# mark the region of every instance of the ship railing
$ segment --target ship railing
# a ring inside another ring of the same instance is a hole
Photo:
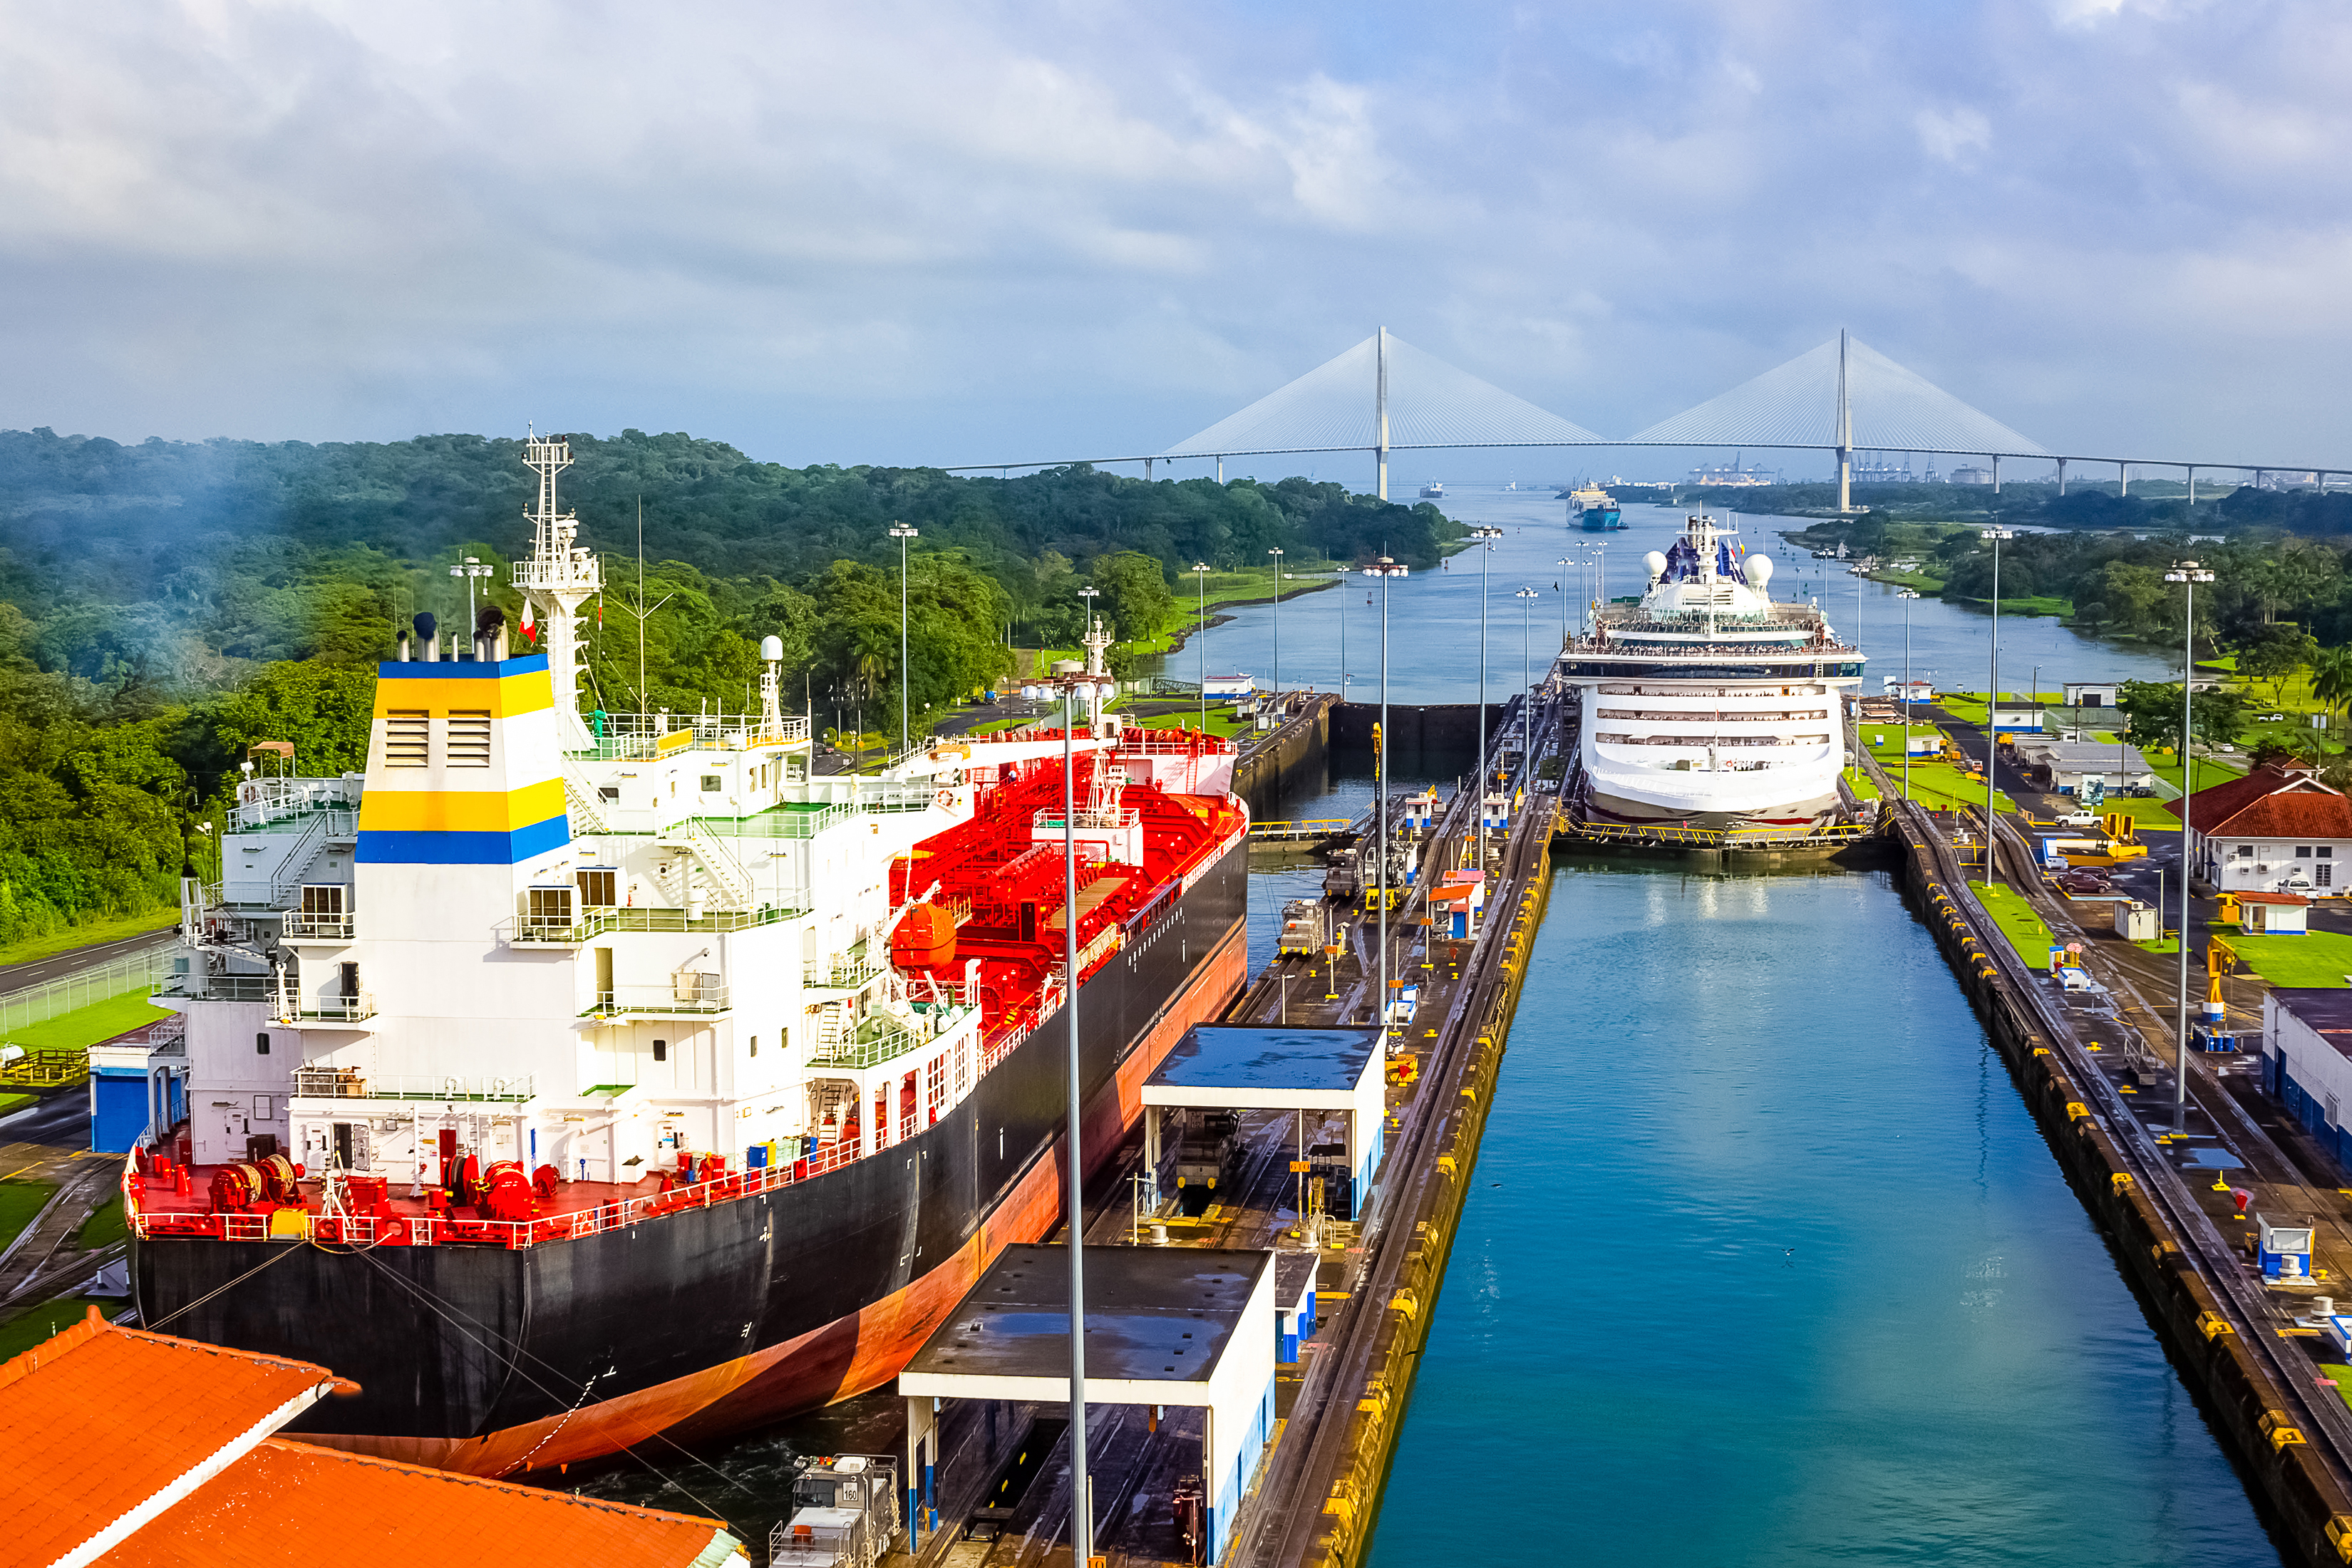
[[[854,1033],[836,1039],[813,1042],[806,1061],[809,1068],[837,1068],[859,1069],[874,1067],[929,1044],[937,1037],[893,1025],[881,1027],[862,1026]]]
[[[351,940],[355,935],[355,913],[349,911],[335,913],[307,913],[297,910],[289,910],[283,924],[284,936],[291,939]]]
[[[356,1068],[298,1068],[295,1076],[296,1098],[466,1102],[523,1103],[536,1097],[535,1077],[529,1075],[509,1078],[473,1078],[453,1075],[364,1073]]]
[[[290,1008],[281,1016],[289,1022],[357,1023],[373,1016],[379,1009],[373,993],[364,990],[352,994],[327,993],[317,998],[315,1007]]]
[[[278,999],[278,993],[271,974],[229,973],[208,974],[193,970],[163,976],[154,995],[194,999],[247,1002],[271,1002]]]
[[[803,984],[810,987],[835,989],[856,989],[861,987],[891,967],[887,961],[874,954],[853,952],[804,961],[803,968]]]
[[[253,831],[275,822],[317,811],[346,819],[334,836],[348,837],[356,829],[356,810],[362,790],[362,780],[340,778],[254,778],[238,785],[239,803],[230,811],[229,832]]]
[[[784,718],[772,723],[761,715],[688,715],[657,713],[605,713],[589,718],[591,745],[567,753],[572,759],[587,761],[646,760],[695,749],[738,751],[805,743],[810,733],[805,717]]]
[[[233,1241],[313,1241],[355,1245],[487,1245],[520,1248],[597,1235],[693,1208],[703,1208],[781,1189],[855,1163],[868,1152],[859,1140],[844,1136],[829,1144],[798,1139],[783,1141],[795,1147],[778,1163],[728,1171],[665,1191],[618,1196],[587,1208],[521,1220],[461,1218],[444,1214],[330,1215],[288,1205],[271,1210],[218,1213],[147,1207],[143,1200],[146,1184],[167,1184],[163,1176],[141,1177],[132,1160],[126,1160],[121,1186],[130,1227],[142,1240],[157,1237],[207,1237]]]
[[[681,972],[661,984],[618,986],[599,991],[593,1005],[583,1012],[582,1016],[608,1016],[628,1015],[656,1015],[716,1014],[730,1010],[730,988],[715,974],[698,972]]]
[[[583,911],[580,920],[568,925],[544,923],[521,915],[509,918],[493,927],[498,941],[504,945],[579,945],[608,932],[724,932],[794,919],[807,912],[797,909],[770,906],[750,910],[689,911],[677,907],[592,908]]]

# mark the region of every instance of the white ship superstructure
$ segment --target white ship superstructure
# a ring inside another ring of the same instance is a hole
[[[543,651],[518,655],[498,620],[446,640],[427,617],[380,668],[365,774],[249,779],[225,836],[221,881],[187,884],[180,972],[160,1000],[186,1015],[191,1155],[198,1165],[243,1162],[275,1148],[306,1166],[387,1176],[400,1192],[436,1185],[455,1159],[551,1166],[563,1181],[625,1183],[675,1167],[680,1152],[802,1160],[820,1168],[899,1142],[962,1100],[983,1070],[979,987],[904,975],[890,963],[892,859],[972,815],[976,793],[1025,761],[1062,755],[1062,742],[946,743],[904,756],[877,777],[815,777],[807,721],[780,712],[774,638],[756,714],[583,713],[578,612],[600,586],[598,563],[555,506],[555,474],[571,461],[566,442],[532,439],[527,460],[541,473],[532,554],[511,573]],[[1230,749],[1122,747],[1108,721],[1076,749],[1138,750],[1126,773],[1173,790],[1223,791],[1230,781]]]
[[[1864,655],[1839,640],[1818,606],[1770,599],[1771,560],[1745,553],[1731,532],[1696,514],[1669,550],[1646,555],[1647,586],[1637,605],[1596,605],[1592,631],[1568,643],[1559,668],[1563,679],[1582,689],[1582,724],[1574,798],[1589,820],[1683,824],[1696,827],[1790,826],[1823,821],[1839,810],[1838,776],[1844,760],[1843,692],[1859,683]]]

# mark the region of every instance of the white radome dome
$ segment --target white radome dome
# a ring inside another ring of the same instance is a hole
[[[1749,584],[1759,592],[1765,590],[1773,574],[1774,568],[1772,561],[1766,555],[1750,555],[1745,563],[1746,575]]]
[[[1654,580],[1663,575],[1668,563],[1664,553],[1654,550],[1644,554],[1643,562],[1650,577]]]

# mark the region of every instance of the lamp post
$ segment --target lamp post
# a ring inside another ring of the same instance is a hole
[[[1271,682],[1278,721],[1281,711],[1281,695],[1279,680],[1279,608],[1282,593],[1282,561],[1284,551],[1278,547],[1269,549],[1268,552],[1274,559],[1275,590],[1272,640],[1273,646],[1273,669]]]
[[[1389,890],[1387,874],[1389,854],[1388,815],[1389,777],[1388,639],[1389,584],[1410,570],[1384,555],[1364,570],[1365,575],[1381,580],[1381,715],[1376,752],[1376,820],[1377,900],[1380,915],[1377,944],[1379,973],[1379,1022],[1385,1049],[1390,1035]]]
[[[1583,597],[1583,573],[1586,557],[1580,554],[1557,559],[1556,565],[1564,568],[1574,566],[1577,570],[1580,581],[1580,598]],[[1569,633],[1565,595],[1565,572],[1563,572],[1561,581],[1558,587],[1560,601],[1561,645],[1565,648]]]
[[[919,535],[919,529],[893,522],[887,535],[899,541],[901,547],[901,661],[898,674],[901,691],[901,752],[909,749],[908,693],[908,542]]]
[[[1904,602],[1905,620],[1903,722],[1903,797],[1909,800],[1909,762],[1911,752],[1908,735],[1912,693],[1910,665],[1910,602],[1921,597],[1916,591],[1906,588],[1898,590],[1896,596]]]
[[[1605,581],[1605,553],[1608,542],[1604,540],[1593,545],[1594,554],[1593,588],[1592,597],[1604,606],[1608,603]]]
[[[1989,889],[1994,878],[1993,843],[1995,784],[1998,754],[1998,652],[2000,548],[2002,542],[2014,538],[2013,530],[1997,528],[1981,531],[1979,538],[1991,543],[1993,557],[1991,645],[1988,700],[1987,812],[1985,824],[1984,876]]]
[[[1523,622],[1523,674],[1521,700],[1523,725],[1521,778],[1523,784],[1531,755],[1531,724],[1532,695],[1529,646],[1528,616],[1531,602],[1540,595],[1533,587],[1524,587],[1514,594],[1522,602]]]
[[[1494,541],[1503,536],[1505,531],[1496,526],[1484,526],[1471,531],[1470,537],[1476,542],[1481,556],[1479,672],[1477,710],[1478,753],[1477,762],[1478,792],[1482,823],[1484,798],[1487,771],[1486,723],[1486,718],[1487,630],[1488,622],[1487,597]]]
[[[1196,563],[1192,570],[1198,586],[1200,624],[1196,635],[1199,640],[1198,658],[1200,689],[1200,726],[1204,734],[1206,728],[1205,668],[1205,642],[1208,627],[1205,605],[1205,579],[1210,568],[1204,563]]]
[[[1067,1187],[1066,1216],[1070,1296],[1069,1406],[1071,1412],[1072,1538],[1076,1562],[1090,1562],[1092,1540],[1091,1496],[1087,1466],[1087,1409],[1085,1397],[1083,1163],[1080,1145],[1082,1067],[1078,1013],[1077,939],[1073,728],[1077,688],[1087,683],[1082,674],[1062,681],[1065,706],[1063,790],[1065,855],[1065,955],[1063,1007],[1066,1022],[1066,1109]]]
[[[2189,984],[2189,868],[2194,838],[2190,816],[2194,792],[2192,773],[2193,674],[2193,600],[2195,584],[2212,582],[2215,574],[2194,561],[2177,562],[2163,580],[2184,586],[2183,731],[2180,746],[2183,769],[2182,790],[2182,875],[2180,880],[2181,914],[2179,934],[2176,1081],[2174,1131],[2177,1136],[2185,1130],[2188,1066],[2188,987]],[[2159,937],[2161,927],[2161,907],[2159,903]]]
[[[451,577],[465,578],[468,598],[468,611],[466,634],[470,639],[477,627],[476,580],[491,576],[496,568],[473,556],[466,556],[460,564],[452,565],[448,570]]]

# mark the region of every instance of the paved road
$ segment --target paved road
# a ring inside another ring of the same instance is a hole
[[[26,988],[109,962],[168,945],[175,940],[175,927],[166,927],[114,941],[72,949],[43,958],[0,968],[0,994]]]
[[[51,1095],[37,1105],[0,1120],[0,1146],[24,1144],[44,1148],[73,1150],[89,1147],[89,1100],[86,1086]]]

